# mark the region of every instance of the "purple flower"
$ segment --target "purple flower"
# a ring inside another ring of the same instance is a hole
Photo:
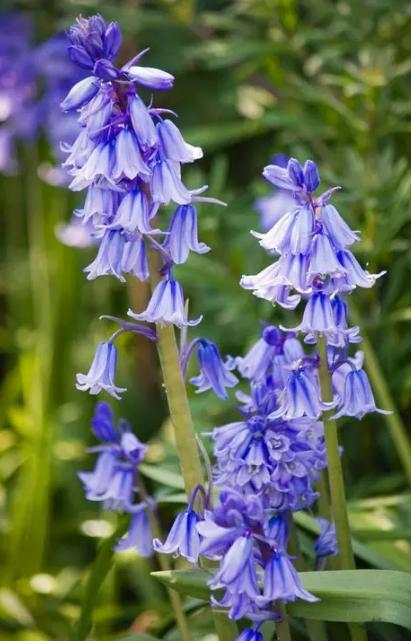
[[[114,344],[110,342],[101,342],[97,348],[96,353],[88,373],[87,374],[77,373],[77,383],[76,387],[81,391],[89,391],[90,394],[98,394],[102,389],[115,398],[120,399],[120,394],[127,390],[116,386],[114,380],[116,371],[117,359],[117,350]]]
[[[320,526],[320,534],[315,543],[315,551],[317,562],[327,556],[334,556],[338,554],[338,547],[336,537],[336,531],[334,523],[331,522],[324,518],[318,517],[317,520]]]
[[[191,250],[202,255],[211,249],[204,243],[198,241],[197,230],[197,212],[195,207],[189,203],[176,208],[171,219],[167,236],[164,245],[171,257],[174,263],[179,264],[185,263]]]
[[[345,376],[344,386],[342,394],[338,400],[338,410],[333,418],[338,418],[342,416],[353,416],[361,420],[366,413],[377,412],[383,414],[390,414],[390,411],[382,410],[376,407],[372,391],[366,372],[362,369],[351,369]]]
[[[180,168],[178,163],[167,159],[163,160],[158,160],[154,166],[151,185],[152,196],[155,203],[168,204],[172,201],[178,204],[187,204],[191,202],[191,194],[183,184],[180,175]]]
[[[121,551],[135,548],[140,556],[145,557],[151,557],[153,554],[153,536],[152,531],[147,513],[147,506],[143,503],[134,508],[131,523],[128,531],[124,537],[120,539],[114,548],[117,551]]]
[[[268,601],[274,601],[278,599],[284,602],[290,602],[294,601],[298,598],[306,601],[313,602],[319,600],[303,588],[297,573],[290,559],[286,553],[282,552],[274,552],[267,564],[265,565],[263,595]]]
[[[168,324],[174,324],[179,327],[196,325],[200,322],[202,317],[191,321],[187,320],[184,305],[184,299],[181,285],[170,276],[159,282],[154,290],[151,298],[145,311],[141,313],[137,314],[129,310],[128,314],[137,320],[153,323]]]
[[[72,87],[67,95],[61,103],[61,107],[63,111],[70,111],[79,109],[93,98],[97,93],[99,89],[99,84],[94,76],[88,76],[80,81]]]
[[[197,525],[199,518],[197,514],[190,506],[186,511],[178,514],[170,531],[164,543],[161,543],[159,539],[154,539],[153,544],[155,551],[167,554],[173,554],[180,555],[184,557],[193,564],[197,563],[200,547],[200,536],[197,530]]]
[[[148,89],[155,90],[169,90],[173,85],[174,81],[174,77],[169,73],[159,69],[148,67],[142,67],[137,65],[127,66],[126,73],[129,79]]]
[[[190,382],[197,387],[196,393],[200,393],[211,388],[219,398],[228,399],[226,388],[234,387],[238,382],[237,377],[231,373],[230,369],[226,363],[224,363],[218,349],[214,343],[208,340],[202,338],[197,341],[197,354],[200,371],[200,375],[191,378]]]
[[[253,628],[245,628],[245,630],[244,628],[238,637],[237,637],[236,641],[263,641],[263,636],[261,632],[259,632],[257,628],[251,629]]]
[[[160,147],[160,153],[162,157],[181,163],[189,163],[202,157],[203,153],[201,148],[193,146],[185,142],[179,130],[173,122],[169,120],[164,120],[157,124],[156,128]]]

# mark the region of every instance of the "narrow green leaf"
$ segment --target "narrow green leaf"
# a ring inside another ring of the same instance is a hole
[[[175,472],[157,466],[145,464],[139,464],[139,470],[144,476],[165,486],[174,488],[179,490],[184,489],[184,484],[181,475]]]
[[[308,619],[329,621],[362,623],[379,621],[396,624],[411,630],[411,574],[397,571],[381,570],[351,570],[349,571],[303,572],[299,574],[305,588],[319,598],[319,602],[311,603],[299,601],[286,606],[290,614]],[[165,584],[182,593],[206,599],[210,596],[207,581],[210,576],[209,572],[202,570],[187,571],[158,572],[152,573],[156,578]]]
[[[92,616],[98,597],[100,588],[103,582],[112,566],[114,553],[113,548],[116,542],[126,531],[128,524],[128,519],[120,519],[119,524],[114,533],[100,544],[96,559],[92,567],[85,586],[82,602],[80,616],[74,628],[72,637],[73,641],[83,641],[87,638],[92,627]]]

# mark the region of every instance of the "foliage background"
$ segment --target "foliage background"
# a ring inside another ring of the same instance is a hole
[[[149,64],[167,69],[177,77],[174,90],[160,100],[178,112],[186,139],[205,148],[205,158],[186,174],[190,186],[208,182],[211,194],[228,202],[227,208],[201,207],[201,238],[214,249],[209,255],[192,257],[179,274],[189,293],[192,314],[204,313],[201,333],[218,342],[223,353],[240,354],[255,340],[261,319],[284,321],[284,315],[240,289],[239,277],[267,265],[267,259],[247,232],[258,225],[254,199],[270,191],[259,174],[273,153],[280,152],[319,162],[324,185],[342,185],[335,202],[354,228],[364,232],[359,254],[371,271],[388,270],[373,290],[355,293],[356,310],[383,370],[383,382],[407,427],[411,408],[411,223],[410,117],[411,113],[411,5],[405,0],[322,0],[152,1],[92,2],[71,0],[4,2],[0,5],[32,14],[39,41],[68,26],[80,11],[84,16],[99,10],[107,20],[116,19],[125,32],[126,50],[131,54],[150,45]],[[46,185],[37,176],[37,165],[50,154],[43,139],[34,146],[20,149],[22,172],[18,177],[0,177],[1,244],[0,303],[0,524],[1,536],[0,639],[22,641],[67,640],[85,599],[85,577],[95,558],[99,540],[113,532],[114,519],[84,501],[76,470],[90,465],[84,447],[91,442],[89,423],[94,400],[73,390],[75,372],[87,369],[95,344],[111,330],[98,316],[103,313],[123,315],[128,306],[141,306],[148,292],[131,281],[126,287],[103,278],[88,284],[81,272],[93,253],[63,247],[55,238],[55,226],[70,215],[76,198],[66,191]],[[374,415],[343,426],[342,435],[353,528],[366,549],[361,566],[411,570],[411,514],[409,486],[384,418]],[[170,612],[161,587],[146,576],[151,564],[132,555],[118,555],[98,593],[93,616],[96,624],[90,639],[118,639],[125,630],[143,631],[167,628]],[[176,470],[156,360],[150,346],[130,338],[121,344],[120,381],[129,389],[116,412],[130,419],[142,439],[153,439],[148,458],[164,472]],[[209,395],[191,396],[197,430],[202,431],[232,416],[232,408]],[[372,627],[372,638],[394,641],[407,638],[398,628],[381,625]],[[178,478],[163,476],[163,496],[178,489]],[[207,626],[198,614],[198,638],[205,638]],[[172,515],[172,500],[160,508],[166,519]]]

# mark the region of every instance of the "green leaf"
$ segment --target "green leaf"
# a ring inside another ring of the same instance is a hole
[[[396,624],[411,630],[411,574],[397,571],[381,570],[348,570],[344,571],[304,572],[299,574],[304,587],[320,599],[317,603],[298,601],[287,606],[290,614],[308,619],[329,621],[362,623],[379,621]],[[203,570],[185,571],[158,572],[152,573],[158,580],[181,593],[208,600],[210,592],[207,583],[211,573]]]
[[[114,553],[113,548],[116,542],[125,532],[128,526],[128,518],[122,518],[114,533],[100,544],[96,559],[92,567],[85,586],[80,615],[73,631],[73,641],[83,641],[87,638],[92,627],[92,616],[98,597],[100,588],[112,566]]]
[[[139,470],[143,475],[152,480],[161,483],[167,487],[171,487],[177,489],[184,489],[184,483],[181,475],[175,472],[157,466],[145,464],[139,464]]]

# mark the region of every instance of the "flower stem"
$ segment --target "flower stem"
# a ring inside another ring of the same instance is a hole
[[[204,481],[200,458],[180,360],[180,356],[178,348],[173,325],[166,325],[156,324],[157,338],[157,345],[171,420],[173,426],[177,451],[188,501],[194,488],[198,485],[204,485]],[[224,614],[212,611],[213,620],[220,641],[234,641],[238,635],[237,625]],[[158,256],[149,248],[148,255],[150,270],[150,282],[152,291],[161,278],[159,273]]]
[[[291,633],[287,615],[285,607],[283,603],[278,603],[277,610],[282,616],[282,620],[276,623],[276,629],[277,637],[278,641],[292,641]]]
[[[338,440],[337,422],[330,417],[332,410],[324,414],[324,430],[328,462],[328,475],[331,505],[331,512],[336,528],[336,534],[339,551],[338,559],[339,569],[344,570],[355,569],[355,561],[352,546],[345,492],[344,480]],[[327,355],[327,346],[325,337],[318,337],[318,349],[321,360],[319,375],[321,388],[322,399],[327,402],[332,401],[333,397],[331,378],[328,368]],[[350,624],[349,628],[352,641],[366,641],[367,637],[365,628],[356,624]]]

